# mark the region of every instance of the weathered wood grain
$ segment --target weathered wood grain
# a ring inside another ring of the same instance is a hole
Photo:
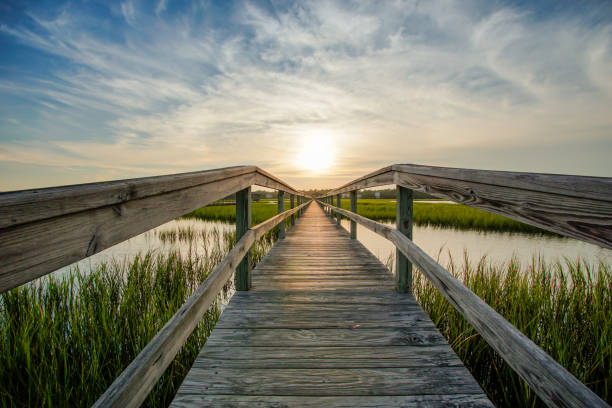
[[[612,202],[585,197],[579,197],[527,190],[510,187],[480,183],[444,179],[427,176],[396,173],[396,181],[398,185],[416,190],[423,191],[433,195],[510,218],[553,232],[595,244],[607,248],[612,248]],[[612,197],[612,189],[608,192]]]
[[[0,193],[0,228],[8,227],[102,207],[122,204],[128,201],[141,199],[201,185],[221,181],[228,178],[251,174],[256,171],[256,166],[238,166],[206,171],[151,177],[85,184],[46,188],[7,192]]]
[[[278,212],[279,214],[283,212],[284,212],[284,192],[282,191],[278,191],[277,200],[278,208]],[[279,239],[283,239],[285,236],[285,223],[280,223],[279,226],[279,236],[278,234]]]
[[[394,176],[392,166],[388,166],[370,173],[369,173],[346,184],[336,189],[329,191],[325,197],[330,197],[334,195],[348,192],[356,190],[386,185],[394,184]],[[328,204],[332,204],[330,201]]]
[[[236,240],[240,240],[251,226],[251,187],[247,187],[246,189],[236,192]],[[252,282],[252,277],[250,271],[250,249],[237,266],[234,276],[235,288],[239,291],[246,291],[250,289]]]
[[[298,407],[310,408],[314,407],[365,408],[399,407],[406,408],[416,407],[421,408],[438,408],[442,407],[467,408],[489,408],[493,406],[485,396],[474,394],[461,395],[457,394],[447,395],[374,396],[308,397],[302,396],[298,397],[246,395],[218,395],[184,394],[176,397],[171,406],[177,408],[200,407],[204,406],[209,407],[261,408],[275,407],[279,408],[290,407]]]
[[[179,310],[173,316],[95,403],[94,407],[139,407],[157,382],[193,330],[231,276],[234,271],[257,239],[300,209],[297,207],[284,213],[278,215],[248,230],[244,234],[223,260],[216,266],[207,278]]]
[[[253,290],[246,292],[237,292],[227,307],[178,392],[173,406],[262,403],[284,397],[294,406],[324,406],[346,400],[359,407],[357,396],[413,396],[412,403],[423,402],[434,404],[453,401],[491,406],[479,387],[437,330],[433,323],[411,295],[395,293],[392,274],[365,247],[336,225],[336,219],[328,219],[319,206],[311,206],[298,221],[261,261],[253,271]],[[383,399],[369,403],[392,407],[396,399]],[[321,395],[343,396],[343,400],[321,400]]]
[[[185,341],[219,293],[235,269],[255,240],[255,235],[254,231],[248,231],[237,243],[221,263],[216,266],[209,276],[179,310],[173,316],[96,402],[92,407],[139,407],[159,378],[163,373]]]
[[[425,366],[418,369],[408,368],[387,368],[331,369],[297,369],[225,368],[203,369],[194,366],[181,385],[182,394],[193,394],[208,390],[216,394],[265,395],[338,396],[381,395],[414,395],[433,394],[437,395],[454,394],[480,394],[482,390],[469,374],[466,368],[453,366],[445,367]]]
[[[446,345],[447,343],[437,330],[433,323],[421,322],[422,327],[398,328],[374,328],[364,329],[360,327],[354,328],[326,328],[304,329],[273,329],[262,328],[231,329],[215,328],[207,342],[207,346],[230,346],[234,347],[243,346],[303,347],[317,347],[324,346],[339,347],[370,346],[382,347],[393,346],[417,346]]]
[[[193,187],[136,200],[131,200],[119,205],[112,205],[6,228],[0,230],[0,292],[10,289],[89,256],[118,243],[178,217],[188,212],[227,196],[228,192],[232,192],[244,189],[253,183],[253,175],[247,174]]]
[[[345,368],[373,367],[380,368],[388,367],[459,366],[463,365],[454,352],[444,345],[434,345],[432,346],[343,347],[300,347],[282,348],[265,346],[240,348],[223,346],[209,346],[202,349],[194,366],[202,369],[219,367],[234,368]]]
[[[255,291],[243,292],[232,296],[231,305],[244,303],[257,304],[265,302],[270,303],[302,304],[325,303],[323,304],[338,303],[343,305],[348,304],[378,305],[382,304],[386,305],[393,304],[393,305],[406,304],[410,305],[417,304],[415,299],[411,296],[384,291],[379,291],[375,293],[355,291],[347,291],[331,293],[320,291],[305,291],[295,292],[276,290],[259,290]]]
[[[341,207],[341,194],[337,194],[339,195],[336,195],[336,205],[337,207]],[[340,226],[341,224],[341,215],[340,213],[336,213],[336,225]]]
[[[290,194],[297,194],[301,195],[299,192],[280,179],[273,175],[258,167],[255,167],[256,171],[255,184],[260,186],[274,189],[278,190],[283,191]]]
[[[357,211],[357,191],[355,190],[350,192],[350,211],[356,213]],[[350,223],[350,233],[351,239],[356,239],[357,237],[357,225],[355,221],[351,220]]]
[[[397,230],[404,234],[408,239],[412,240],[413,214],[413,195],[412,190],[400,186],[396,186],[397,199],[396,204],[396,226]],[[400,293],[408,293],[412,291],[412,265],[400,251],[396,249],[396,290]]]
[[[14,192],[0,194],[0,292],[10,289],[89,256],[109,247],[256,183],[258,179],[270,176],[253,166],[239,167],[176,175]],[[295,192],[284,184],[276,187]],[[275,185],[280,182],[276,179],[271,179]]]
[[[106,206],[117,205],[130,201],[167,193],[214,182],[220,181],[226,178],[249,174],[255,175],[254,180],[255,184],[266,184],[263,180],[268,179],[268,184],[292,194],[298,193],[290,186],[274,176],[255,166],[236,166],[225,168],[168,175],[74,185],[6,192],[0,192],[0,229],[12,226]]]
[[[399,164],[383,168],[327,193],[330,197],[336,194],[356,190],[360,188],[392,184],[419,191],[504,216],[559,234],[585,241],[606,248],[612,249],[612,178],[480,170]]]
[[[295,195],[291,194],[290,197],[290,207],[291,209],[295,207]],[[292,228],[295,224],[296,217],[295,214],[292,214],[290,220],[290,224]]]
[[[607,407],[608,405],[540,348],[460,282],[403,234],[395,229],[342,209],[335,208],[335,210],[363,225],[393,242],[396,246],[430,281],[479,333],[549,406],[562,407]]]
[[[606,177],[595,177],[555,174],[500,171],[442,167],[407,164],[396,164],[391,166],[392,170],[396,172],[427,176],[502,186],[519,189],[581,198],[588,197],[598,200],[612,201],[612,178]]]

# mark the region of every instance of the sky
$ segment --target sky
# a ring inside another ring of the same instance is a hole
[[[46,1],[4,1],[0,3],[0,191],[177,173],[246,164],[259,166],[300,189],[334,187],[392,163],[408,163],[470,168],[603,176],[612,176],[612,2],[608,1],[335,1]]]

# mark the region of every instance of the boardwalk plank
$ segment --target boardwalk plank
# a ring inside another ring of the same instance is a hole
[[[411,294],[394,293],[394,279],[385,266],[360,243],[332,222],[317,205],[311,205],[286,236],[275,245],[252,272],[253,290],[234,295],[175,397],[172,407],[219,406],[251,407],[328,406],[352,407],[423,406],[465,406],[488,407],[492,406],[478,385]]]

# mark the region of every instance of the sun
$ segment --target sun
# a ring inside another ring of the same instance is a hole
[[[327,169],[333,165],[335,154],[331,135],[319,132],[313,132],[303,136],[298,157],[298,164],[301,168],[312,171],[317,172]]]

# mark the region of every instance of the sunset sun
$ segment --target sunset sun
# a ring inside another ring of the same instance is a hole
[[[335,155],[331,137],[329,134],[323,133],[315,133],[313,134],[305,135],[302,140],[299,153],[298,160],[299,166],[304,169],[316,172],[328,169],[333,164]]]

